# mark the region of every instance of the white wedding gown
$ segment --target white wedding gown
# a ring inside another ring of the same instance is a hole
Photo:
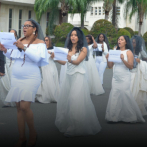
[[[115,63],[113,69],[112,88],[110,93],[106,111],[106,115],[105,117],[107,121],[111,121],[116,122],[120,121],[129,122],[145,122],[145,121],[142,116],[141,112],[134,98],[130,89],[131,83],[131,73],[127,67],[125,66],[123,62],[119,63]],[[121,55],[122,53],[124,56],[124,60],[128,61],[127,60],[127,56],[126,52],[129,50],[124,50],[126,51],[121,51]]]
[[[59,130],[59,131],[64,133],[64,135],[69,137],[78,136],[93,135],[97,133],[101,130],[101,127],[98,120],[94,106],[91,100],[90,93],[86,76],[84,75],[86,74],[84,64],[85,61],[82,61],[79,65],[75,65],[68,62],[67,63],[66,77],[62,84],[57,105],[57,110],[55,124]],[[72,60],[76,60],[79,54],[80,53],[76,53],[76,54],[72,56]]]
[[[43,79],[39,88],[37,92],[36,99],[38,101],[42,103],[46,103],[57,102],[57,100],[59,92],[60,88],[59,90],[58,72],[55,64],[52,58],[50,56],[49,59],[49,64],[45,66],[42,67],[42,75]]]
[[[89,60],[87,61],[85,61],[86,66],[87,70],[88,78],[88,82],[90,90],[90,93],[95,95],[99,95],[105,93],[105,92],[102,86],[100,76],[99,78],[99,74],[96,66],[95,59],[93,57],[93,47],[92,49],[93,44],[91,45],[89,45]]]
[[[10,59],[6,57],[5,72],[5,76],[0,79],[0,98],[4,106],[13,106],[11,107],[15,106],[15,103],[13,102],[6,102],[5,100],[8,93],[10,89],[11,85],[11,73],[14,61],[13,60],[10,67],[10,64],[11,60]]]

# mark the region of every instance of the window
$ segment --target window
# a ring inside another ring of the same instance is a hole
[[[18,34],[20,39],[21,35],[21,29],[22,17],[22,10],[19,10],[19,33]]]
[[[49,17],[50,13],[48,12],[47,12],[46,25],[46,27],[48,27]]]
[[[91,7],[91,15],[93,15],[93,7]]]
[[[120,15],[120,7],[117,7],[117,11],[116,14],[119,15]]]
[[[99,7],[99,15],[101,15],[101,7]]]
[[[97,15],[97,7],[95,7],[95,15]]]
[[[9,32],[12,28],[12,9],[9,9]]]
[[[31,9],[28,13],[28,19],[31,19]]]

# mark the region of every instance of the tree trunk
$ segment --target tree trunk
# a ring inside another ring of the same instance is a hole
[[[113,26],[116,27],[116,0],[114,0],[113,4],[113,8],[112,21]]]
[[[67,14],[63,16],[62,14],[62,23],[67,23],[68,21],[68,14]]]
[[[141,36],[141,34],[142,22],[139,22],[139,28],[138,35]]]
[[[84,16],[85,15],[81,14],[81,29],[84,29]]]
[[[105,11],[105,19],[108,20],[109,18],[109,12],[107,11]]]

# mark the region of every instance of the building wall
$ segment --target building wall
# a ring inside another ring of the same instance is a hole
[[[18,33],[19,29],[19,10],[22,10],[22,26],[27,19],[28,21],[28,14],[30,10],[31,12],[31,18],[37,21],[36,18],[36,16],[33,5],[31,5],[29,6],[24,4],[22,5],[20,4],[19,6],[17,3],[13,3],[9,4],[1,2],[0,7],[0,31],[7,32],[9,31],[9,9],[12,9],[12,29],[15,29]],[[44,36],[46,34],[47,14],[46,12],[44,15],[43,13],[40,23]],[[59,24],[59,20],[58,18],[55,22],[55,24]],[[21,37],[23,37],[23,29],[20,30],[22,30],[21,33]],[[30,0],[30,1],[34,1],[35,0]],[[23,0],[20,1],[24,2]],[[28,4],[29,2],[29,0],[28,0]]]
[[[88,11],[85,18],[85,27],[89,29],[89,31],[92,27],[95,21],[99,20],[100,19],[105,19],[105,14],[103,12],[103,2],[96,2],[91,5],[91,8],[92,6],[94,10],[93,11],[93,15],[91,15],[91,11]],[[129,27],[133,29],[134,31],[138,31],[139,27],[138,21],[137,18],[137,14],[133,16],[131,22],[130,22],[129,18],[125,19],[124,17],[125,5],[127,3],[121,4],[119,4],[118,2],[117,7],[120,7],[120,15],[118,15],[118,27],[120,28]],[[73,18],[72,19],[70,14],[69,13],[68,22],[74,25],[75,26],[80,26],[80,14],[75,14]],[[142,36],[147,30],[147,26],[146,28],[147,20],[147,19],[144,19],[144,22],[142,28]],[[99,15],[99,6],[101,9],[101,15]],[[111,20],[111,13],[110,11],[109,20],[110,22]],[[95,8],[97,8],[97,16],[95,13]]]

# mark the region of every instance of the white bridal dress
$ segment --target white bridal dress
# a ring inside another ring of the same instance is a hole
[[[39,67],[43,66],[48,64],[48,60],[47,51],[46,45],[44,43],[41,43],[37,44],[30,44],[30,45],[24,53],[24,51],[20,52],[19,50],[13,50],[9,49],[6,54],[4,53],[8,58],[12,57],[15,61],[13,65],[12,72],[11,83],[11,87],[6,98],[6,101],[9,102],[16,102],[25,101],[34,102],[35,100],[35,96],[39,87],[41,83],[41,75]],[[24,45],[27,46],[27,44]],[[12,50],[12,54],[11,52]],[[25,55],[25,59],[24,57]]]
[[[120,121],[129,122],[145,122],[145,121],[142,116],[141,112],[134,98],[130,89],[131,83],[131,73],[128,68],[127,68],[123,62],[119,63],[115,63],[114,69],[113,69],[112,88],[110,93],[106,111],[106,115],[105,117],[107,121],[111,121],[116,122]],[[122,52],[120,53],[124,55],[124,60],[128,61],[127,60],[127,54],[126,54],[128,50],[124,50],[126,51],[120,51]]]
[[[99,74],[96,66],[95,59],[93,57],[93,47],[92,49],[93,44],[91,45],[89,45],[89,60],[87,61],[85,61],[86,66],[87,70],[88,78],[88,82],[90,90],[90,93],[95,95],[99,95],[105,93],[105,92],[102,86],[100,76],[99,78]]]
[[[101,129],[94,106],[91,100],[90,93],[87,81],[85,74],[86,74],[84,64],[85,61],[82,61],[79,65],[75,65],[68,62],[67,63],[66,77],[61,87],[58,101],[57,106],[57,110],[55,124],[59,130],[59,131],[64,133],[64,135],[69,137],[78,136],[93,135],[99,132]],[[78,58],[79,54],[80,53],[76,53],[76,54],[72,56],[72,60],[76,60]]]
[[[14,102],[10,102],[10,103],[5,101],[7,95],[10,89],[11,85],[11,75],[12,71],[11,73],[13,65],[13,60],[10,67],[10,64],[11,60],[10,59],[6,57],[5,72],[5,76],[0,79],[0,98],[4,106],[13,106],[11,107],[15,106],[15,103]]]
[[[36,97],[37,101],[38,101],[42,103],[46,103],[57,102],[57,100],[59,92],[60,88],[59,90],[58,72],[55,64],[52,58],[50,57],[47,59],[49,60],[49,64],[45,66],[42,67],[42,77],[43,79],[39,88],[37,92],[37,99]]]

